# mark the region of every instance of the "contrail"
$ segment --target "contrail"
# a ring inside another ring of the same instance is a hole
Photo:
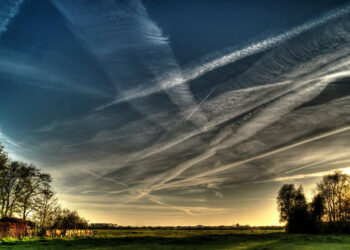
[[[317,19],[313,19],[282,34],[264,40],[257,43],[252,44],[242,49],[238,50],[234,50],[230,53],[223,55],[219,56],[215,59],[211,61],[205,63],[199,66],[189,70],[187,74],[187,80],[191,80],[199,77],[204,74],[217,68],[222,67],[226,65],[234,62],[248,56],[261,52],[277,45],[293,38],[307,31],[315,28],[332,20],[343,16],[350,13],[350,4],[337,8],[325,14]]]
[[[175,168],[172,173],[158,184],[155,185],[155,187],[161,186],[177,177],[185,171],[189,169],[196,164],[197,164],[212,157],[220,150],[236,145],[241,142],[248,139],[259,131],[268,126],[278,119],[283,115],[290,112],[291,110],[305,102],[305,100],[309,100],[314,98],[322,89],[326,86],[322,82],[314,85],[305,89],[303,85],[301,91],[290,95],[277,101],[269,106],[261,112],[261,114],[254,118],[233,135],[229,137],[226,136],[224,142],[218,141],[219,146],[215,146],[209,149],[205,152],[190,160],[181,164]],[[285,101],[288,105],[282,105]],[[259,124],[258,126],[254,126],[254,124]],[[220,169],[221,167],[214,170]]]
[[[8,26],[13,18],[18,14],[20,7],[24,0],[9,0],[5,1],[2,1],[0,5],[0,38],[2,34],[7,31]]]
[[[294,180],[299,179],[311,178],[320,177],[334,173],[334,171],[340,171],[345,172],[345,173],[349,171],[349,168],[339,168],[337,169],[336,169],[324,171],[314,173],[306,174],[301,174],[283,177],[279,177],[271,179],[258,181],[250,182],[253,183],[259,183],[274,182],[272,181],[278,182]]]
[[[4,140],[7,143],[11,145],[16,147],[17,148],[22,149],[24,148],[10,138],[8,137],[4,134],[3,134],[1,130],[0,131],[0,139]]]
[[[261,159],[283,152],[303,145],[311,142],[323,139],[327,137],[342,133],[350,130],[350,125],[342,128],[325,133],[293,144],[276,149],[269,152],[252,157],[247,159],[224,165],[218,168],[201,173],[185,179],[169,183],[163,183],[153,186],[150,190],[160,190],[168,188],[174,188],[180,186],[180,187],[191,181],[197,180],[210,175],[216,174],[231,168],[235,167],[257,160]],[[264,182],[266,181],[261,181]]]
[[[340,157],[342,155],[338,156],[340,155],[336,155],[332,157],[329,157],[325,159],[311,163],[304,166],[293,169],[285,172],[285,174],[293,173],[294,172],[307,168],[324,163],[329,161]]]
[[[307,101],[311,100],[321,92],[334,77],[344,76],[349,75],[349,71],[345,73],[340,73],[326,77],[318,83],[310,85],[310,87],[304,88],[305,83],[300,85],[300,91],[289,95],[275,102],[262,111],[259,115],[243,126],[232,136],[228,137],[226,136],[224,141],[217,141],[219,145],[209,149],[205,152],[192,159],[189,160],[179,165],[165,178],[159,183],[150,188],[150,190],[162,189],[163,187],[167,185],[166,183],[174,179],[193,166],[214,156],[217,151],[233,146],[249,138],[256,133],[271,124],[282,116],[288,113],[296,107]],[[189,180],[209,175],[214,173],[223,171],[229,168],[243,164],[250,161],[268,156],[269,155],[263,155],[223,166],[203,173],[190,178]],[[290,148],[286,147],[282,150],[269,152],[272,154],[283,151]],[[304,141],[293,145],[297,146],[305,143],[309,141]],[[331,135],[330,133],[324,135],[324,137]],[[282,105],[285,101],[288,105]],[[323,138],[322,136],[317,139]],[[259,124],[256,127],[255,124]],[[349,127],[346,129],[350,129],[350,125]],[[315,141],[317,138],[313,138]]]
[[[110,95],[99,90],[78,84],[76,80],[70,79],[68,75],[60,72],[55,72],[52,66],[47,68],[47,64],[39,63],[29,57],[21,56],[15,53],[8,53],[0,50],[0,72],[3,77],[12,81],[23,85],[27,85],[40,88],[64,92],[71,92],[91,96],[105,98],[111,97]]]
[[[245,57],[253,55],[262,52],[297,36],[303,33],[313,29],[335,19],[342,17],[350,13],[350,4],[346,4],[345,6],[339,7],[331,11],[326,13],[320,17],[315,19],[312,19],[305,23],[277,36],[271,37],[256,43],[254,43],[242,49],[232,48],[226,49],[221,52],[217,52],[211,55],[208,55],[202,59],[186,67],[183,71],[183,80],[179,79],[171,85],[163,84],[159,84],[162,86],[171,88],[175,85],[180,85],[197,78],[213,70],[235,62]],[[164,90],[164,88],[159,88],[159,86],[154,86],[146,89],[136,89],[125,92],[115,100],[100,107],[97,109],[102,109],[116,104],[147,96]],[[199,66],[193,66],[193,64],[199,64]]]
[[[260,155],[256,156],[240,161],[231,164],[227,164],[213,170],[202,173],[190,178],[191,179],[199,178],[202,177],[220,172],[224,171],[233,167],[235,167],[252,161],[264,158],[289,150],[293,148],[298,147],[311,142],[315,141],[320,140],[327,137],[342,133],[350,130],[350,126],[347,126],[342,128],[331,131],[308,139],[303,140],[299,142],[286,146],[280,148]]]
[[[204,101],[215,91],[216,87],[214,87],[204,99],[199,103],[189,115],[185,120],[187,121],[187,120],[191,118],[191,117],[197,110]]]
[[[99,179],[101,179],[107,181],[112,182],[116,184],[121,185],[128,187],[130,187],[126,184],[121,182],[119,182],[111,178],[109,178],[99,175],[95,173],[82,168],[80,168],[80,171],[84,172]]]
[[[164,89],[172,103],[176,105],[181,111],[197,105],[193,96],[189,88],[186,84],[176,84],[179,82],[183,83],[184,81],[181,70],[175,59],[167,38],[163,35],[161,30],[149,17],[142,3],[138,0],[120,1],[107,0],[103,1],[91,1],[87,6],[86,1],[77,0],[73,1],[67,0],[51,0],[57,7],[68,21],[70,28],[87,48],[98,60],[103,70],[105,71],[114,87],[121,95],[131,89],[138,88],[145,81],[149,82],[158,89]],[[137,110],[146,116],[155,110],[162,110],[164,105],[152,105],[146,102],[138,102],[136,101],[130,104]],[[206,116],[202,113],[197,122],[206,121]],[[98,111],[108,107],[108,105],[104,105],[94,110]]]
[[[279,69],[271,74],[277,76],[283,75],[287,69],[287,78],[283,77],[284,81],[279,83],[272,80],[272,85],[255,86],[244,89],[233,91],[235,93],[240,93],[233,99],[228,96],[220,97],[224,102],[229,104],[227,110],[221,110],[216,108],[223,106],[223,103],[210,100],[208,107],[214,107],[212,112],[215,117],[214,123],[210,121],[206,127],[214,126],[230,118],[235,117],[238,113],[247,112],[255,107],[268,102],[273,101],[273,105],[268,105],[264,110],[260,111],[258,116],[254,117],[247,123],[240,127],[232,137],[225,133],[216,140],[215,147],[200,155],[175,167],[168,176],[148,190],[146,193],[165,186],[168,187],[170,181],[177,177],[185,171],[195,165],[213,156],[218,150],[235,145],[249,138],[275,121],[290,112],[296,107],[318,95],[328,83],[337,79],[349,76],[349,72],[346,69],[348,55],[347,50],[343,48],[346,41],[347,32],[332,40],[333,44],[324,51],[324,47],[316,46],[313,50],[318,50],[324,54],[322,58],[313,59],[312,55],[307,55],[301,60],[305,63],[298,67],[293,67],[295,64],[283,59],[289,56],[288,53],[281,58],[268,57],[268,61],[261,66],[269,65],[271,61],[277,65],[284,65],[282,73]],[[140,154],[144,158],[167,149],[193,137],[196,134],[188,134],[183,137],[175,140],[168,144],[150,148]],[[311,43],[315,45],[314,40],[321,42],[328,39],[323,38],[321,33],[321,38],[318,36],[310,41],[303,42],[293,49],[303,50],[303,47]],[[277,84],[282,84],[281,87],[287,84],[282,90],[275,91],[271,94],[258,91],[262,88],[276,87]],[[258,90],[254,95],[259,97],[252,100],[250,95],[244,96],[242,93],[251,89]],[[259,67],[253,71],[256,74],[261,73],[263,68]],[[242,106],[248,99],[253,106],[249,105],[249,107]],[[219,116],[222,113],[229,113],[224,119]],[[313,85],[304,89],[310,83]],[[334,45],[337,49],[334,53]],[[281,97],[281,101],[275,101]],[[139,158],[134,155],[133,159]],[[340,56],[345,54],[345,58]]]

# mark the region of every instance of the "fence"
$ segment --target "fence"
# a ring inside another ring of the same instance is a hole
[[[44,231],[44,236],[49,237],[68,237],[87,236],[92,236],[94,235],[94,231],[93,230],[83,229],[64,229],[66,230],[58,229],[48,229]]]
[[[15,223],[1,222],[0,223],[0,238],[16,238],[36,236],[55,237],[65,237],[94,236],[94,230],[76,229],[51,229],[43,230],[35,229],[31,229],[26,225],[19,225]]]

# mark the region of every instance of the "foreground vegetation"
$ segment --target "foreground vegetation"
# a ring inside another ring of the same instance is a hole
[[[0,240],[0,249],[62,249],[66,248],[73,249],[350,249],[350,236],[346,235],[318,235],[296,234],[288,234],[279,230],[178,230],[98,230],[96,237],[76,238],[32,238],[19,240],[7,239]]]
[[[52,178],[50,174],[44,173],[34,165],[12,160],[4,149],[0,142],[0,218],[13,217],[18,217],[26,220],[31,227],[42,231],[45,229],[83,229],[88,227],[88,221],[79,215],[76,211],[72,211],[68,209],[63,209],[59,204],[52,186]]]
[[[294,184],[284,184],[278,192],[277,201],[281,222],[286,222],[286,228],[287,232],[294,233],[343,233],[350,234],[350,175],[345,174],[340,171],[335,171],[334,173],[323,176],[321,181],[316,184],[315,195],[310,203],[307,202],[302,186],[296,188]]]

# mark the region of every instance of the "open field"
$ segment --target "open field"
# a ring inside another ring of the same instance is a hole
[[[96,237],[54,239],[48,238],[35,238],[18,240],[12,239],[2,239],[0,245],[0,249],[350,249],[350,235],[305,235],[287,234],[280,231],[264,230],[265,231],[237,230],[98,230]]]

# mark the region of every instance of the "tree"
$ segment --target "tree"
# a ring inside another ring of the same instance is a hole
[[[53,226],[54,228],[69,229],[77,229],[82,228],[80,229],[88,228],[88,221],[81,217],[79,215],[76,211],[72,211],[68,209],[63,209],[61,213],[56,219]]]
[[[339,171],[335,171],[334,173],[322,177],[322,181],[317,184],[317,189],[318,193],[322,198],[325,216],[326,221],[332,222],[345,221],[345,220],[349,221],[347,216],[348,212],[349,201],[350,183],[350,177],[347,175]]]
[[[310,212],[313,218],[317,221],[321,221],[322,217],[324,214],[324,202],[322,196],[319,194],[317,194],[313,199],[310,205]]]
[[[36,206],[35,201],[36,203],[36,197],[46,192],[51,189],[50,185],[52,181],[51,175],[41,173],[35,166],[31,165],[25,169],[25,173],[23,181],[24,183],[24,187],[19,200],[19,205],[22,215],[22,219],[26,219],[29,213],[33,211],[34,207]]]
[[[298,189],[295,188],[294,184],[284,184],[279,191],[277,199],[278,207],[280,214],[280,222],[288,222],[294,209],[298,207],[302,207],[306,206],[306,200],[304,195],[303,192],[302,185],[301,187],[300,185]]]
[[[4,168],[7,165],[8,161],[8,156],[6,152],[5,153],[4,148],[0,142],[0,170]]]
[[[280,222],[287,222],[287,230],[290,232],[301,232],[304,228],[303,221],[308,217],[307,204],[303,189],[301,185],[297,190],[293,184],[284,184],[279,191],[277,199],[278,207],[280,215]]]
[[[35,221],[40,228],[50,228],[54,227],[69,228],[87,228],[88,223],[84,218],[80,217],[76,211],[71,211],[67,209],[62,209],[58,204],[53,188],[51,187],[52,179],[50,175],[42,172],[33,165],[29,165],[25,163],[16,161],[11,161],[0,142],[0,217],[20,216],[24,219],[30,218]]]
[[[57,197],[56,199],[55,194],[53,191],[50,187],[47,187],[47,189],[42,190],[39,195],[35,198],[35,206],[34,210],[35,212],[33,218],[39,228],[51,228],[54,224],[56,220],[56,218],[60,215],[61,211],[60,207],[57,203]]]
[[[50,187],[52,179],[50,175],[41,173],[41,171],[34,166],[15,161],[9,161],[0,168],[0,217],[12,216],[16,214],[19,215],[24,219],[26,219],[28,215],[34,208],[34,203],[35,197],[39,195],[44,190]]]
[[[0,213],[1,217],[10,216],[14,216],[12,215],[19,210],[17,206],[21,195],[24,188],[24,183],[25,169],[26,167],[24,163],[15,161],[7,163],[1,170],[0,173],[0,196],[1,208]]]

